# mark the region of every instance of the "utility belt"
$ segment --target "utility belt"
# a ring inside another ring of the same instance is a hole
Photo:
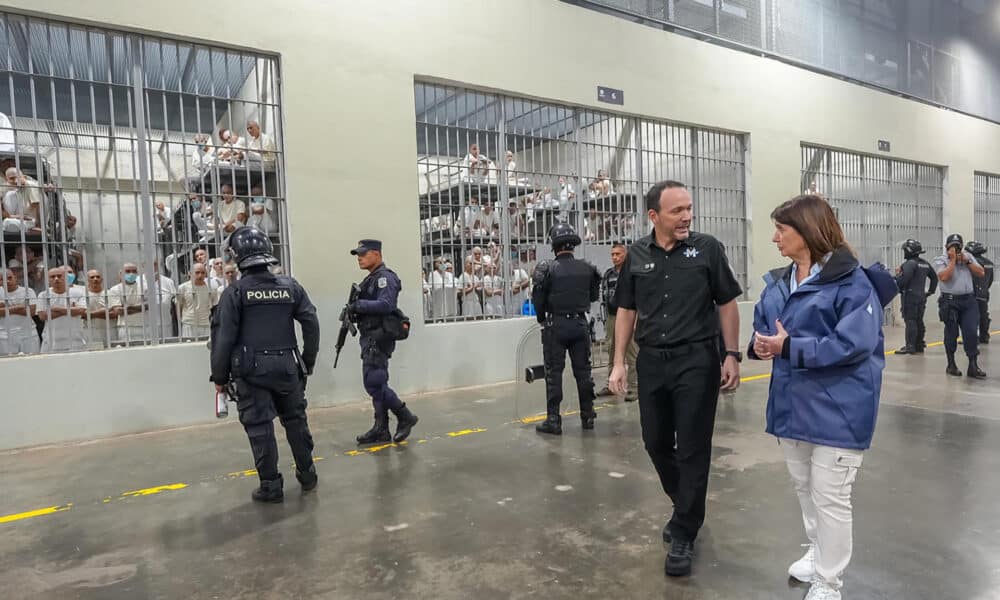
[[[963,301],[973,297],[973,293],[959,294],[941,293],[939,297],[941,300],[950,301]]]
[[[579,312],[575,313],[547,313],[546,318],[546,325],[552,325],[556,319],[560,319],[573,320],[582,319],[586,320],[587,316],[587,312]]]
[[[294,347],[258,349],[247,346],[243,346],[234,350],[231,360],[231,377],[236,380],[254,375],[257,370],[257,356],[278,357],[289,356],[295,361],[301,376],[305,377],[305,368],[298,349]]]

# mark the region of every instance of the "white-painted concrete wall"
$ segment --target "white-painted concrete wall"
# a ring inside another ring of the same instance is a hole
[[[348,348],[336,373],[331,367],[338,312],[349,282],[361,277],[347,250],[361,237],[383,238],[386,258],[404,280],[403,307],[410,315],[421,315],[419,231],[416,189],[413,80],[426,77],[596,108],[597,84],[626,90],[624,112],[750,133],[752,170],[749,181],[751,226],[750,299],[759,295],[761,272],[778,264],[767,216],[774,205],[798,193],[801,141],[871,152],[879,139],[891,140],[894,156],[949,166],[944,228],[971,234],[973,170],[1000,172],[1000,127],[746,54],[735,52],[550,0],[489,0],[458,4],[449,0],[353,2],[290,0],[281,4],[279,18],[255,18],[274,14],[275,3],[252,0],[240,4],[240,14],[251,17],[232,27],[218,27],[219,19],[190,17],[211,14],[213,5],[193,0],[137,4],[129,0],[7,0],[8,6],[105,26],[130,28],[275,52],[281,56],[289,205],[295,271],[318,305],[325,332],[320,364],[309,388],[312,403],[324,405],[363,398],[356,347]],[[204,347],[190,346],[1,361],[0,448],[127,432],[213,418]],[[514,344],[531,321],[523,320],[424,327],[418,324],[393,361],[393,384],[403,393],[499,381],[512,377]],[[217,4],[217,17],[233,16],[232,6]]]

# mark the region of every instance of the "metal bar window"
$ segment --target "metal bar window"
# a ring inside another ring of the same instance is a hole
[[[46,352],[64,352],[203,339],[208,335],[208,312],[223,288],[239,275],[226,253],[226,239],[237,227],[253,225],[269,233],[285,270],[289,254],[285,206],[277,60],[274,56],[0,12],[0,35],[6,43],[0,55],[0,172],[2,176],[3,234],[0,256],[5,282],[0,288],[0,356]],[[233,135],[217,139],[221,127]]]
[[[610,251],[614,242],[630,242],[650,232],[642,195],[654,182],[669,178],[687,182],[695,199],[697,228],[720,238],[726,244],[733,267],[744,287],[747,282],[747,233],[744,140],[743,135],[456,87],[416,81],[414,91],[416,117],[418,193],[424,277],[424,317],[430,323],[509,318],[530,314],[530,275],[538,261],[552,258],[547,232],[560,220],[574,225],[584,242],[577,253],[602,269],[610,268]],[[595,364],[603,363],[604,316],[599,302],[592,307]]]
[[[1000,175],[981,172],[975,172],[974,177],[974,196],[975,224],[974,231],[976,240],[987,246],[989,253],[995,256],[1000,252]]]
[[[848,240],[865,265],[877,261],[896,266],[903,261],[901,245],[908,238],[918,239],[928,249],[937,248],[943,240],[943,167],[811,145],[801,145],[801,182],[805,193],[815,192],[824,196],[834,208]]]

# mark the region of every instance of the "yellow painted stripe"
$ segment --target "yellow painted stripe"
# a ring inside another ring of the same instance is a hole
[[[248,470],[228,473],[226,476],[228,478],[247,477],[251,477],[257,475],[257,471],[254,469],[250,469]]]
[[[69,504],[59,506],[55,506],[19,513],[2,516],[0,516],[0,524],[38,517],[65,511],[69,510],[73,506],[70,502]]]
[[[398,444],[394,443],[388,443],[380,445],[372,446],[358,450],[353,450],[345,452],[345,455],[350,456],[359,456],[359,455],[375,453],[388,448],[407,445],[408,442],[405,441]]]
[[[770,378],[771,374],[769,372],[764,374],[758,375],[745,377],[741,379],[741,382],[750,382]]]
[[[452,432],[447,433],[446,435],[453,438],[487,431],[485,428],[474,428],[472,429],[468,429]]]
[[[148,488],[125,492],[121,494],[120,498],[148,496],[158,494],[167,491],[177,490],[186,488],[188,484],[182,483],[175,483]]]

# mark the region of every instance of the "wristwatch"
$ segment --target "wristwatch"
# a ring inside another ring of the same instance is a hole
[[[733,356],[739,364],[743,361],[743,353],[738,351],[730,351],[726,350],[725,357]]]

